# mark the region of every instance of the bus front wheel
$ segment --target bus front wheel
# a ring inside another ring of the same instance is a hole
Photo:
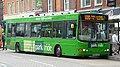
[[[58,57],[62,56],[62,51],[60,46],[57,46],[55,49],[55,55]]]
[[[15,52],[18,53],[20,52],[20,47],[19,43],[16,43],[15,48]]]

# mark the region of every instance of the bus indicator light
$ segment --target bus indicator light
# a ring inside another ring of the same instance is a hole
[[[82,52],[82,48],[79,48],[78,51],[81,52]]]

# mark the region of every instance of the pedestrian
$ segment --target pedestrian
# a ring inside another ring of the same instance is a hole
[[[5,39],[4,28],[2,26],[3,31],[2,29],[2,39],[3,51],[5,47]]]
[[[118,33],[114,31],[112,37],[112,52],[116,52],[119,53],[119,46],[118,43],[119,45],[118,37]]]

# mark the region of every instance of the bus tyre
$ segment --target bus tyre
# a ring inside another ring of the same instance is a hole
[[[62,51],[60,46],[57,46],[55,49],[55,55],[58,57],[62,56]]]
[[[19,43],[16,43],[15,48],[15,52],[18,53],[20,52],[20,47]]]

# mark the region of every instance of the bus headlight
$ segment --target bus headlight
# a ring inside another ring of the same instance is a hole
[[[109,49],[105,49],[104,51],[109,51]]]
[[[106,50],[109,51],[109,49]]]
[[[83,49],[83,51],[86,51],[86,49]]]

